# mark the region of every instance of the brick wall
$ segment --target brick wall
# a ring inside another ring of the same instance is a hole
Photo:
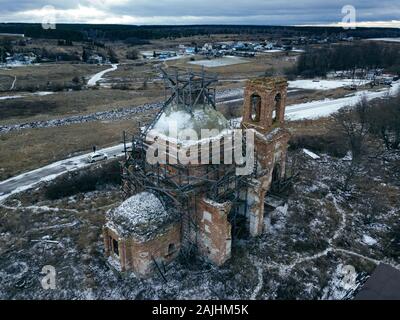
[[[223,204],[216,203],[203,198],[199,200],[197,207],[196,218],[198,226],[198,243],[199,253],[217,265],[221,265],[231,257],[231,225],[228,220],[228,215],[231,208],[231,203],[228,202]]]
[[[119,259],[121,267],[121,271],[133,271],[138,277],[146,277],[154,272],[154,263],[153,258],[159,263],[164,262],[162,263],[168,264],[178,256],[181,245],[181,232],[180,223],[173,223],[164,230],[154,238],[145,242],[139,241],[134,238],[122,239],[116,233],[109,228],[105,227],[103,231],[104,236],[105,252],[105,256],[114,256],[115,259]],[[119,247],[119,258],[109,250],[110,246],[109,239],[110,236],[118,241]]]
[[[245,89],[244,94],[243,119],[242,122],[243,126],[247,128],[253,128],[263,133],[270,131],[274,127],[283,127],[284,123],[284,117],[287,92],[287,84],[286,80],[279,78],[270,78],[258,79],[248,82]],[[257,95],[261,98],[260,113],[255,122],[252,118],[252,96]],[[273,112],[276,106],[276,121],[273,123]],[[279,103],[276,103],[275,98],[280,95]]]

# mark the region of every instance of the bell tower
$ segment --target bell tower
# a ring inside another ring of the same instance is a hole
[[[241,126],[244,130],[253,130],[257,132],[254,140],[256,167],[255,175],[248,187],[247,194],[251,195],[247,201],[249,228],[250,235],[256,236],[261,234],[265,225],[264,218],[270,214],[264,211],[264,207],[265,197],[268,192],[285,177],[285,170],[287,149],[290,136],[289,132],[285,129],[284,124],[285,107],[287,92],[287,82],[285,78],[279,77],[270,77],[266,78],[260,78],[248,81],[245,90],[244,95],[243,116]]]
[[[252,128],[264,134],[269,132],[273,129],[280,127],[284,128],[284,119],[287,90],[287,82],[285,78],[281,77],[269,77],[265,78],[258,78],[247,82],[244,94],[244,102],[242,127],[246,129]]]

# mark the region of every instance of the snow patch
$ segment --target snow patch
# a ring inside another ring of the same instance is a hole
[[[338,80],[321,80],[305,79],[300,80],[288,81],[289,88],[305,89],[312,90],[329,90],[348,86],[355,85],[359,86],[364,85],[369,83],[371,81],[365,80],[342,79]]]
[[[356,271],[350,266],[344,266],[343,264],[339,264],[336,269],[330,281],[328,286],[323,290],[322,300],[341,300],[351,298],[354,294],[354,293],[360,285],[360,284],[357,280],[358,273],[348,271]]]
[[[346,155],[342,158],[342,161],[352,161],[353,159],[352,152],[350,151],[348,151]]]
[[[393,83],[391,88],[375,91],[364,90],[343,98],[318,100],[310,102],[293,105],[291,105],[286,108],[285,117],[288,120],[315,119],[328,116],[336,112],[344,107],[351,107],[355,105],[364,97],[368,100],[382,98],[396,94],[400,88],[400,81],[398,81]]]
[[[205,60],[193,61],[187,62],[190,64],[203,66],[209,68],[220,67],[251,62],[248,60],[246,60],[239,57],[233,56],[224,56],[226,57],[209,60]]]
[[[376,244],[377,242],[377,240],[369,236],[364,234],[362,240],[363,243],[367,245],[372,246]]]
[[[315,160],[320,159],[320,158],[321,157],[316,154],[307,149],[306,150],[304,147],[303,152],[311,158]]]
[[[391,42],[400,42],[400,38],[369,38],[371,39],[367,39],[365,40],[376,41]]]
[[[116,271],[121,272],[122,269],[120,263],[119,259],[115,258],[117,257],[109,256],[107,260],[108,264],[116,270]]]

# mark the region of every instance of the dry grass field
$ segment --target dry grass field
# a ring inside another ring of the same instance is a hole
[[[62,118],[67,116],[88,114],[96,112],[136,106],[151,102],[158,101],[161,99],[161,92],[150,88],[147,90],[123,90],[102,88],[97,90],[93,89],[78,91],[62,92],[58,92],[51,95],[41,96],[28,96],[18,99],[1,100],[0,125],[22,123],[33,121],[56,119]]]
[[[274,73],[283,73],[288,68],[292,67],[295,64],[297,53],[285,53],[267,53],[258,55],[253,58],[247,58],[243,59],[250,62],[219,67],[205,68],[206,71],[217,73],[220,79],[244,79],[262,76],[272,71]],[[187,63],[191,61],[190,58],[182,58],[184,59],[171,60],[164,63],[170,67],[176,67],[182,69],[190,69],[199,71],[203,67]],[[202,60],[207,59],[203,56],[194,56],[194,60]]]
[[[0,69],[0,91],[6,91],[10,89],[15,78],[16,77],[15,87],[13,91],[27,91],[28,89],[37,90],[46,90],[50,84],[55,84],[62,85],[71,82],[74,77],[82,78],[86,78],[86,79],[102,70],[106,69],[109,67],[79,63],[45,63],[43,64],[26,66],[7,69]]]
[[[111,146],[122,142],[122,134],[124,130],[133,133],[137,132],[139,126],[139,122],[143,123],[150,120],[153,114],[142,114],[137,119],[114,122],[93,122],[59,127],[23,130],[11,133],[0,135],[0,181],[4,180],[20,173],[38,168],[53,162],[91,151],[93,144],[100,148]]]

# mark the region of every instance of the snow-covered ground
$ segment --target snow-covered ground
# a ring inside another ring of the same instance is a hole
[[[392,87],[378,91],[370,91],[366,90],[360,91],[343,98],[335,99],[328,99],[315,101],[299,104],[287,106],[285,115],[288,120],[313,119],[328,116],[336,112],[340,109],[346,106],[353,106],[357,104],[363,96],[369,100],[380,98],[397,93],[400,88],[400,81],[396,81],[398,82],[393,83]]]
[[[369,39],[365,39],[367,40],[376,41],[391,42],[400,42],[400,38],[371,38]]]
[[[11,96],[0,96],[0,100],[4,100],[15,99],[23,98],[23,96],[21,95],[15,95]]]
[[[272,49],[270,50],[266,50],[262,52],[269,53],[277,53],[282,52],[285,50],[276,49]]]
[[[118,64],[112,64],[110,68],[97,73],[98,74],[93,75],[88,81],[88,86],[95,86],[102,78],[105,74],[113,71],[117,70],[118,66]]]
[[[116,260],[105,262],[103,257],[104,247],[101,235],[105,212],[119,205],[123,197],[119,187],[100,188],[96,191],[82,192],[55,200],[47,199],[45,189],[33,190],[0,206],[2,221],[0,225],[0,299],[211,299],[351,299],[358,288],[379,263],[388,263],[399,270],[398,248],[392,239],[396,234],[395,226],[399,218],[399,198],[392,195],[400,190],[396,185],[397,178],[388,174],[381,161],[388,158],[366,160],[364,168],[352,185],[352,196],[338,188],[344,181],[347,165],[342,159],[320,154],[322,161],[314,161],[300,150],[295,154],[289,151],[288,164],[292,165],[294,159],[300,175],[284,206],[272,213],[270,223],[262,236],[247,240],[234,237],[234,256],[222,268],[192,259],[189,267],[177,260],[162,270],[167,282],[157,273],[142,281],[129,272],[122,277],[112,271]],[[53,265],[57,272],[57,290],[43,290],[38,279],[43,265]],[[376,196],[359,196],[366,185],[371,186]],[[373,245],[362,243],[363,235],[367,235],[377,242]],[[388,189],[377,188],[376,179],[382,179]]]
[[[206,60],[190,61],[189,64],[198,65],[203,66],[209,68],[220,67],[250,62],[250,61],[239,57],[233,56],[225,56],[225,57],[208,60]]]
[[[5,96],[0,96],[0,100],[2,100],[17,99],[22,98],[30,96],[43,96],[50,95],[54,94],[54,92],[42,91],[38,91],[40,92],[28,93],[27,93],[15,95],[9,96],[11,95]]]
[[[320,156],[319,156],[311,151],[307,149],[306,150],[304,147],[303,152],[306,154],[311,158],[314,160],[316,160],[320,159]]]
[[[14,76],[14,79],[11,85],[10,90],[11,91],[15,88],[15,84],[17,80],[17,78],[18,77]]]
[[[368,235],[363,234],[362,242],[366,244],[367,245],[371,246],[376,244],[377,242],[377,240],[373,238]]]
[[[305,89],[318,90],[330,90],[338,88],[343,87],[354,85],[359,86],[364,85],[371,82],[367,80],[351,79],[329,80],[319,80],[305,79],[303,80],[296,80],[288,82],[289,88]]]
[[[275,53],[286,52],[286,50],[282,49],[273,49],[269,50],[265,50],[262,52],[267,53]],[[306,51],[302,49],[291,49],[293,50],[288,50],[292,52],[303,53]]]
[[[16,68],[30,66],[41,65],[38,63],[27,62],[13,61],[15,62],[5,63],[0,63],[0,69],[5,69]]]

